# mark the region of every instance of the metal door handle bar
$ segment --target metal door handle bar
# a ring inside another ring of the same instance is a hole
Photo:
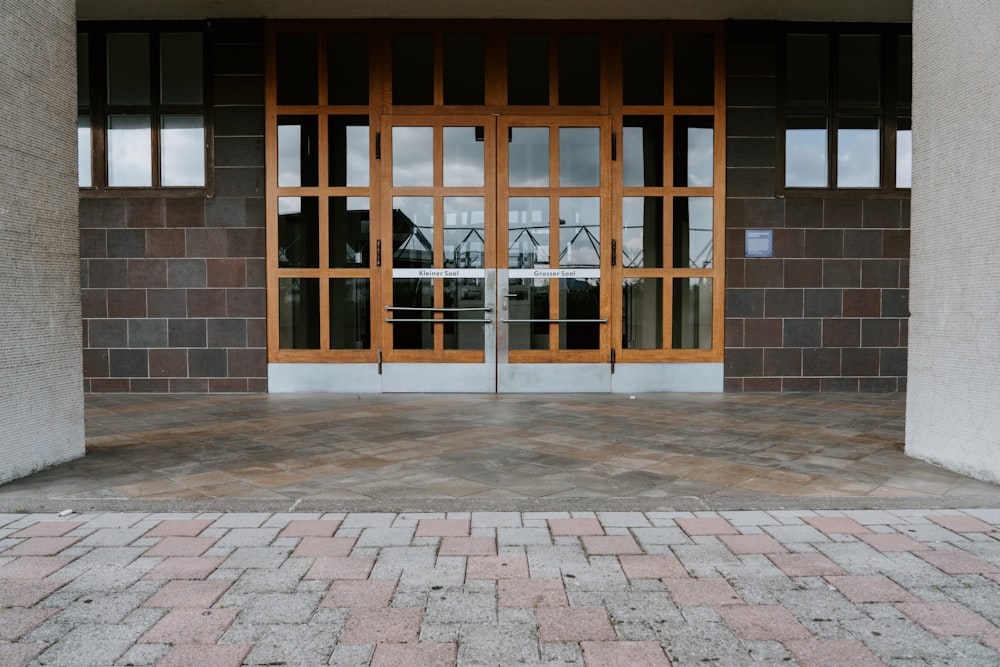
[[[605,324],[609,321],[606,317],[602,319],[501,319],[502,323],[550,323],[585,324],[593,324],[591,323]]]
[[[493,323],[491,319],[474,320],[468,319],[450,319],[428,318],[385,318],[385,322],[390,323],[417,323],[458,324],[473,324],[477,323],[484,324]]]
[[[385,306],[385,311],[414,311],[439,313],[454,312],[493,312],[492,306],[482,307],[467,307],[447,308],[425,307],[401,307]]]

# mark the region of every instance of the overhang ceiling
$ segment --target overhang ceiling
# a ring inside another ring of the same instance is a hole
[[[78,18],[82,20],[101,19],[288,18],[444,18],[565,19],[658,19],[703,20],[744,19],[801,21],[908,22],[912,20],[912,0],[546,0],[394,0],[77,0]]]

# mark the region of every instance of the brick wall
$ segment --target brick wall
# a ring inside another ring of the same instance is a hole
[[[727,29],[727,263],[725,385],[727,391],[895,391],[906,389],[910,201],[858,197],[778,198],[777,77],[780,24],[731,22]],[[745,258],[745,229],[773,229],[774,258]]]
[[[95,392],[227,392],[266,391],[265,258],[263,72],[263,22],[250,21],[216,21],[210,31],[212,68],[214,139],[214,190],[209,197],[183,198],[152,196],[112,198],[80,197],[80,209],[85,390]]]
[[[75,3],[71,0],[4,0],[0,14],[0,283],[3,287],[0,296],[0,483],[84,455],[84,421],[80,353],[80,308],[76,214]]]

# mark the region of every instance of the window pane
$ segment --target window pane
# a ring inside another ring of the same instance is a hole
[[[433,212],[434,200],[430,197],[393,197],[393,232],[393,268],[425,268],[433,266],[434,232],[434,223]]]
[[[368,116],[330,116],[328,124],[329,132],[329,178],[331,186],[368,187],[370,179],[370,160]]]
[[[397,278],[392,280],[393,288],[393,307],[429,308],[434,307],[434,280],[429,278]],[[393,349],[434,349],[434,326],[442,326],[424,322],[398,322],[392,325]],[[390,317],[395,320],[416,319],[428,319],[432,316],[428,311],[414,310],[394,310]]]
[[[509,199],[508,210],[508,268],[532,268],[549,266],[550,218],[549,199],[542,197],[514,197]]]
[[[549,183],[549,129],[544,127],[509,128],[509,187],[547,187]]]
[[[309,187],[318,185],[318,122],[315,116],[278,116],[278,185],[282,187]]]
[[[673,280],[673,295],[672,318],[673,325],[672,344],[673,349],[710,349],[712,345],[712,278],[682,278]]]
[[[786,43],[786,99],[789,105],[812,106],[825,106],[828,102],[829,44],[827,35],[788,35]]]
[[[902,35],[898,37],[897,46],[897,106],[902,107],[910,107],[912,96],[912,35]]]
[[[152,187],[152,165],[150,117],[146,115],[113,115],[108,117],[107,141],[108,145],[108,185],[114,187]]]
[[[484,183],[484,152],[485,140],[483,126],[476,127],[443,127],[443,143],[444,159],[443,172],[444,186],[449,187],[467,186],[472,187],[482,187]]]
[[[559,267],[598,268],[600,264],[600,199],[596,197],[565,197],[559,199]]]
[[[622,305],[622,348],[627,349],[658,349],[662,347],[662,327],[663,317],[662,278],[627,278],[623,280]]]
[[[341,279],[335,278],[330,280],[330,349],[371,349],[370,314],[370,280],[366,278],[353,278]]]
[[[433,35],[429,33],[395,33],[392,37],[392,105],[430,105],[434,103],[434,50]]]
[[[150,101],[150,72],[149,35],[144,33],[113,33],[107,35],[108,103],[114,105],[148,105]]]
[[[89,46],[89,33],[77,33],[77,64],[78,106],[86,107],[90,105],[90,69]]]
[[[80,115],[78,119],[78,183],[79,187],[92,187],[92,149],[91,136],[90,117],[86,115]]]
[[[319,349],[319,278],[280,278],[278,282],[279,344],[280,349]]]
[[[433,127],[408,127],[398,126],[392,128],[392,185],[397,186],[434,186]]]
[[[278,201],[278,265],[282,268],[319,268],[319,222],[318,201],[317,197],[280,197]]]
[[[878,117],[846,117],[840,119],[837,136],[838,146],[838,162],[837,187],[880,187],[880,134]]]
[[[203,42],[201,33],[163,33],[160,37],[161,102],[165,104],[192,104],[199,105],[203,103],[203,65],[202,54]]]
[[[444,33],[443,38],[443,67],[444,105],[482,105],[485,101],[485,39],[483,33]]]
[[[508,104],[513,105],[549,105],[549,34],[513,33],[508,36]]]
[[[712,187],[714,179],[714,119],[709,116],[677,116],[674,120],[674,185],[678,187]]]
[[[305,32],[303,33],[277,33],[276,38],[276,59],[277,103],[291,105],[296,104],[309,105],[318,103],[318,38],[316,34]]]
[[[368,197],[329,197],[330,232],[329,237],[329,260],[331,268],[365,268],[370,266],[370,206]]]
[[[599,34],[583,33],[564,33],[559,36],[559,80],[558,97],[560,105],[600,105],[600,38]]]
[[[715,79],[714,72],[714,34],[676,34],[674,38],[674,104],[679,105],[713,105]]]
[[[513,320],[522,319],[549,319],[549,292],[550,280],[527,278],[525,279],[511,279],[508,283],[508,298],[509,318]],[[510,323],[509,328],[509,350],[549,350],[550,325],[546,323]]]
[[[663,185],[663,118],[659,116],[625,116],[622,140],[623,184],[627,187],[657,187]]]
[[[841,35],[838,39],[838,103],[841,108],[866,107],[878,107],[881,102],[880,92],[881,84],[881,38],[877,35]]]
[[[623,69],[622,73],[623,101],[624,105],[662,105],[664,101],[664,49],[663,34],[643,34],[624,34],[622,41]]]
[[[600,185],[600,128],[592,127],[574,128],[564,127],[559,129],[559,186],[564,187],[595,187]]]
[[[587,279],[559,279],[559,319],[600,319],[600,280],[595,278]],[[559,324],[559,349],[598,349],[600,345],[600,323],[584,323],[582,324]]]
[[[897,122],[896,145],[896,188],[910,188],[912,180],[912,134],[910,117],[900,118]]]
[[[485,244],[485,226],[484,199],[480,197],[444,197],[444,206],[443,244],[444,248],[444,266],[450,268],[484,268]]]
[[[442,325],[444,340],[444,349],[483,350],[485,346],[485,331],[482,323],[484,312],[468,311],[466,312],[446,313],[445,318],[450,323]],[[444,308],[482,308],[484,304],[484,280],[471,278],[449,278],[443,280]],[[462,320],[473,320],[467,323],[458,323]]]
[[[623,197],[622,264],[623,268],[663,268],[663,200],[659,197]]]
[[[367,105],[369,101],[369,50],[367,33],[329,33],[327,47],[328,55],[328,95],[330,104],[339,105]]]
[[[674,199],[673,214],[673,247],[675,268],[711,268],[713,264],[713,199],[709,197],[679,197]]]
[[[827,152],[828,148],[826,119],[822,117],[799,117],[788,117],[785,138],[785,183],[787,187],[828,187]]]
[[[203,117],[191,115],[166,115],[161,118],[160,150],[161,154],[161,186],[188,186],[201,187],[205,185],[205,134]]]

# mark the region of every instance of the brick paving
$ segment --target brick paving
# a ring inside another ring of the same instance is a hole
[[[1000,659],[1000,510],[887,508],[852,510],[776,509],[768,510],[605,512],[282,512],[209,513],[91,512],[61,518],[53,514],[0,513],[0,666],[207,665],[675,665],[999,665]]]

